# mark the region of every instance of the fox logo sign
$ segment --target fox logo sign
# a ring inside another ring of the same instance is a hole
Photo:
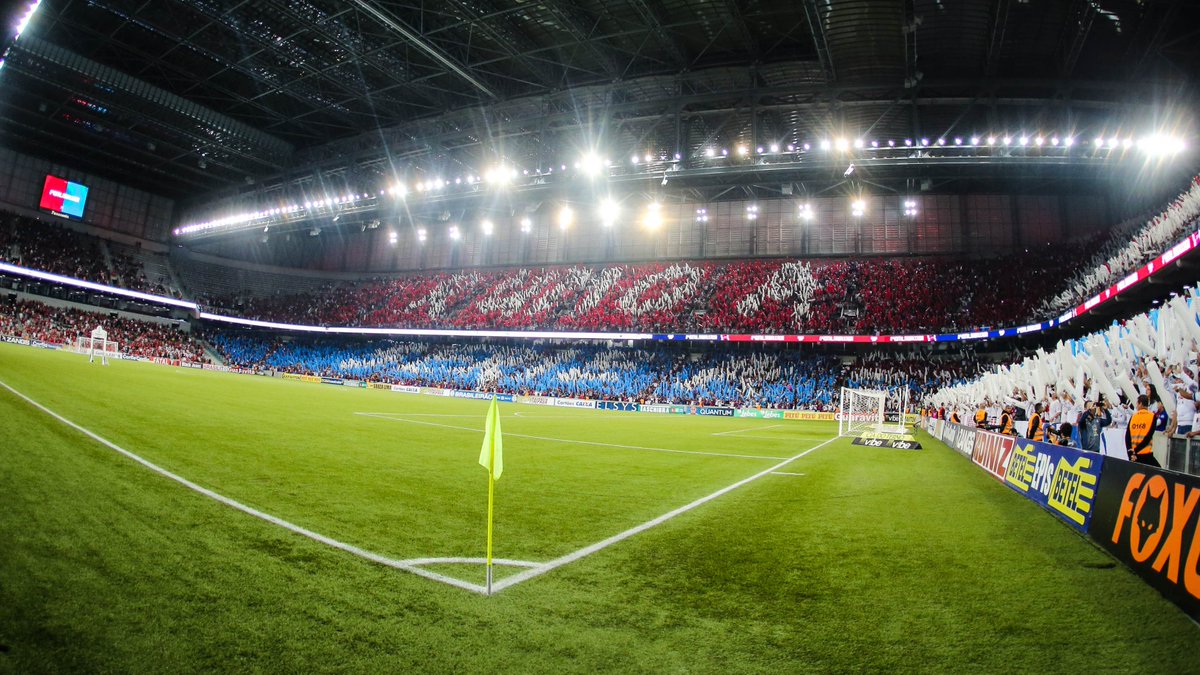
[[[1200,478],[1151,469],[1120,461],[1106,462],[1101,478],[1100,499],[1089,532],[1091,536],[1194,618],[1200,617]]]

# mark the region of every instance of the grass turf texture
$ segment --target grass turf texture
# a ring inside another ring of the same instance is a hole
[[[769,475],[626,541],[487,598],[354,557],[231,509],[146,470],[0,390],[0,671],[249,669],[280,671],[326,670],[719,672],[742,671],[1077,672],[1081,671],[1196,672],[1200,630],[1150,588],[1056,520],[926,436],[922,452],[888,451],[836,441],[781,469],[805,476]],[[83,357],[0,344],[0,379],[59,413],[153,462],[236,500],[331,537],[392,557],[482,556],[487,474],[476,463],[486,403],[322,386],[121,362],[91,367]],[[770,467],[776,460],[667,453],[523,438],[518,435],[741,455],[790,457],[831,437],[835,425],[627,414],[502,405],[507,467],[497,486],[496,555],[541,562],[584,547]],[[482,568],[440,565],[436,571],[481,583]],[[361,410],[392,415],[389,419],[356,416]]]

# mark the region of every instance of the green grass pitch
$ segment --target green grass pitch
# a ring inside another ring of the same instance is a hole
[[[1198,672],[1200,630],[1159,595],[1071,530],[927,436],[923,452],[882,450],[833,441],[777,470],[746,484],[612,545],[487,597],[333,548],[236,510],[149,470],[0,388],[0,672],[173,672],[201,670],[407,672]],[[0,344],[0,380],[66,418],[169,471],[253,509],[389,559],[480,557],[484,550],[487,473],[476,463],[487,404],[120,362],[102,368],[79,356]],[[506,471],[496,487],[496,557],[538,563],[559,559],[741,481],[832,438],[834,424],[625,414],[502,404]],[[442,562],[424,569],[475,584],[484,582],[482,566]],[[510,578],[519,568],[498,568],[498,579]]]

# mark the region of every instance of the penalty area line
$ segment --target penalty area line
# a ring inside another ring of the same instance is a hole
[[[785,466],[838,439],[834,436],[769,468],[669,512],[596,543],[493,583],[493,593],[526,581],[583,558],[636,535],[699,507],[760,478],[776,472]]]
[[[758,431],[783,426],[779,424],[777,424],[729,431],[715,433],[711,434],[714,436],[721,436],[737,434],[753,431]]]
[[[197,484],[147,460],[59,414],[0,380],[0,386],[42,412],[100,444],[131,460],[202,495],[252,516],[317,542],[373,562],[412,573],[419,576],[480,594],[487,594],[487,588],[482,585],[474,584],[417,567],[422,559],[407,561],[393,559],[329,537],[256,509]]]

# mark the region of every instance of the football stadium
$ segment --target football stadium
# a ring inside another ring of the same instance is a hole
[[[1200,673],[1200,4],[1179,0],[18,0],[0,14],[0,673],[83,672]]]

